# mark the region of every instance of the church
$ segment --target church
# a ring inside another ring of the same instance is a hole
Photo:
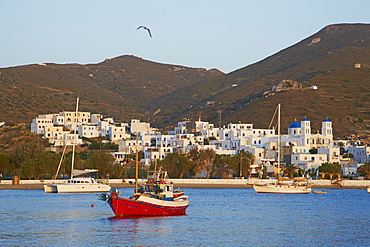
[[[333,138],[332,122],[328,118],[322,121],[321,134],[319,130],[317,133],[311,133],[311,123],[309,119],[303,118],[300,123],[296,121],[291,124],[288,128],[288,134],[281,136],[281,142],[282,162],[288,164],[295,164],[304,170],[315,169],[325,162],[339,162],[340,148],[334,145]]]

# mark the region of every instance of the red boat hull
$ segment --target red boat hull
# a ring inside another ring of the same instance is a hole
[[[188,205],[184,206],[166,206],[149,203],[131,199],[121,197],[113,196],[108,199],[108,202],[113,211],[116,216],[166,216],[185,215]]]

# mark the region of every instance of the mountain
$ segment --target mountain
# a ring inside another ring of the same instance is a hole
[[[2,110],[1,118],[6,121],[17,122],[29,122],[38,115],[42,114],[55,113],[65,110],[74,110],[76,97],[80,95],[80,110],[95,113],[100,113],[107,117],[112,117],[118,121],[128,121],[132,118],[140,118],[146,121],[150,115],[142,106],[158,97],[168,94],[180,88],[193,85],[203,80],[224,74],[216,69],[208,70],[200,68],[190,68],[182,66],[154,63],[137,57],[125,55],[112,59],[107,59],[101,63],[84,65],[74,64],[37,64],[1,69],[0,82],[0,92],[1,96],[0,103]]]
[[[213,123],[217,126],[239,121],[253,123],[256,128],[267,128],[277,104],[282,102],[282,129],[286,133],[286,127],[296,119],[300,121],[304,117],[310,118],[313,131],[321,129],[321,121],[328,117],[332,120],[336,138],[351,134],[360,135],[367,135],[369,126],[370,106],[369,98],[370,94],[370,24],[335,24],[326,27],[309,37],[256,63],[226,74],[215,69],[211,70],[156,63],[132,56],[122,56],[94,64],[81,65],[77,64],[38,64],[0,69],[0,105],[2,109],[1,121],[28,122],[37,115],[74,109],[75,99],[78,93],[81,99],[81,110],[102,114],[126,122],[133,118],[139,118],[145,121],[149,121],[156,127],[172,126],[185,117],[192,120],[200,118]]]
[[[328,26],[311,36],[294,45],[283,50],[259,62],[222,76],[211,78],[195,85],[183,87],[174,92],[149,103],[146,107],[152,112],[155,107],[163,110],[168,101],[172,104],[160,113],[164,125],[172,123],[174,117],[178,119],[189,117],[196,119],[200,116],[205,120],[212,122],[216,124],[220,122],[220,114],[222,125],[232,122],[242,121],[254,123],[256,127],[267,128],[277,103],[282,103],[282,124],[283,132],[295,119],[299,121],[305,117],[309,118],[314,131],[321,129],[321,121],[327,117],[332,120],[336,137],[351,134],[366,134],[369,126],[370,104],[369,98],[370,86],[370,24],[338,24]],[[310,89],[310,86],[317,86],[318,90]]]

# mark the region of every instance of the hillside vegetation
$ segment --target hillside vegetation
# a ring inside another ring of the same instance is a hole
[[[101,63],[88,65],[70,64],[61,65],[55,64],[39,64],[1,69],[0,82],[1,80],[0,91],[1,95],[0,102],[2,110],[2,119],[7,121],[20,122],[31,122],[31,119],[40,114],[57,113],[61,111],[74,109],[77,95],[81,98],[80,110],[103,114],[108,117],[113,117],[119,121],[128,121],[132,118],[140,118],[147,121],[153,113],[147,111],[143,108],[148,102],[178,89],[221,74],[223,73],[215,69],[211,70],[155,63],[132,56],[123,56],[112,59],[108,59]]]
[[[226,75],[218,71],[155,63],[131,56],[123,56],[107,60],[101,63],[84,65],[74,64],[57,65],[59,64],[31,65],[0,69],[0,89],[1,121],[28,122],[38,114],[55,113],[64,110],[73,110],[77,93],[81,99],[81,110],[103,114],[121,121],[128,121],[132,118],[139,118],[144,121],[150,121],[153,126],[161,128],[175,125],[177,121],[187,118],[192,120],[200,118],[213,123],[217,126],[239,121],[253,123],[258,128],[267,128],[277,103],[282,103],[282,125],[284,133],[288,125],[296,119],[310,118],[314,133],[321,128],[321,121],[328,117],[333,121],[335,136],[340,137],[351,134],[366,136],[368,132],[370,109],[370,25],[366,24],[338,24],[328,26],[309,37],[259,62],[237,70]],[[317,85],[317,90],[309,88]]]
[[[277,103],[282,103],[282,126],[286,127],[296,119],[309,118],[314,129],[320,129],[322,120],[328,117],[333,121],[335,134],[340,137],[351,133],[366,134],[368,125],[370,103],[368,99],[370,87],[370,25],[362,24],[343,24],[327,26],[317,33],[288,48],[281,51],[259,62],[225,75],[209,79],[190,87],[184,87],[148,105],[149,110],[155,107],[161,108],[168,102],[173,102],[163,114],[163,123],[170,123],[175,115],[178,119],[189,116],[196,120],[199,116],[214,123],[219,123],[219,112],[221,112],[221,124],[239,121],[254,123],[258,127],[267,127]],[[272,92],[273,87],[288,80],[281,92]],[[296,89],[292,86],[293,81],[301,86]],[[318,90],[309,89],[311,85],[316,85]]]

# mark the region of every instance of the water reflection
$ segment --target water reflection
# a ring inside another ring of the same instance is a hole
[[[251,189],[187,189],[191,204],[187,211],[188,216],[142,217],[114,217],[108,203],[97,201],[95,194],[46,194],[42,191],[0,191],[0,245],[21,246],[93,246],[97,245],[112,246],[135,246],[139,245],[150,246],[154,245],[159,246],[177,245],[186,246],[323,246],[331,245],[340,246],[366,246],[370,240],[368,219],[370,212],[367,208],[370,194],[363,190],[328,190],[328,194],[290,195],[257,194]],[[90,206],[94,203],[95,207]]]
[[[125,243],[129,245],[147,245],[148,243],[148,239],[156,239],[157,242],[150,244],[151,245],[165,244],[165,239],[171,239],[170,234],[177,230],[173,228],[177,225],[172,223],[176,218],[185,217],[187,216],[178,216],[148,217],[134,217],[131,216],[127,217],[110,217],[109,220],[111,232],[111,244],[121,244]]]

